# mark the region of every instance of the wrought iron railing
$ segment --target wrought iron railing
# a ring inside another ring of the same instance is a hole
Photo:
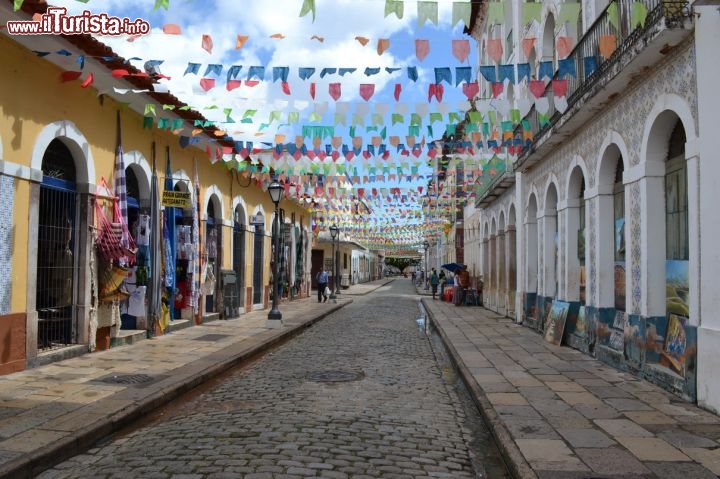
[[[678,0],[673,1],[661,0],[616,0],[607,7],[583,36],[567,58],[573,59],[576,69],[576,76],[567,75],[567,96],[568,110],[603,78],[606,74],[625,54],[627,50],[635,44],[637,39],[664,21],[666,29],[681,27],[692,14],[690,2]],[[548,100],[549,108],[545,115],[540,115],[535,105],[525,118],[529,124],[533,139],[537,138],[554,125],[563,115],[555,109],[552,82],[547,85],[544,95]],[[602,38],[616,38],[616,47],[608,59],[600,55],[600,47]],[[643,24],[638,24],[638,15],[633,14],[633,8],[638,8],[637,4],[641,4],[648,10]],[[522,137],[524,128],[521,122],[515,129],[514,137]],[[559,72],[555,72],[554,80],[559,78]],[[521,156],[528,155],[527,149]]]
[[[482,198],[497,182],[501,178],[508,172],[512,172],[513,164],[512,160],[509,157],[505,160],[496,157],[495,159],[489,161],[487,170],[483,167],[483,175],[479,177],[476,183],[476,199],[478,200]]]

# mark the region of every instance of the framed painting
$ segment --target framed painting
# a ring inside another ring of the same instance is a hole
[[[545,323],[545,340],[555,345],[560,345],[562,340],[568,313],[570,306],[568,302],[555,300],[553,302]]]

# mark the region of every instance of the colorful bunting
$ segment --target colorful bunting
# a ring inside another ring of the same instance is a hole
[[[427,56],[430,50],[429,40],[424,39],[415,39],[416,52],[416,56],[419,61],[423,61]]]
[[[454,57],[458,59],[461,63],[465,61],[469,55],[470,51],[470,45],[468,40],[452,40],[452,52]]]
[[[425,1],[417,0],[417,6],[418,26],[422,27],[428,20],[432,23],[436,25],[438,24],[438,5],[436,1]]]

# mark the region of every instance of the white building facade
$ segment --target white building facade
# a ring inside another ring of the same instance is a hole
[[[568,14],[565,3],[542,2],[538,14],[528,15],[525,2],[505,1],[502,17],[488,9],[480,12],[472,33],[481,43],[480,65],[494,64],[487,51],[492,39],[501,38],[508,53],[499,63],[513,65],[517,73],[529,64],[530,78],[505,85],[503,96],[515,106],[531,103],[514,135],[533,139],[513,156],[513,166],[478,193],[474,207],[465,210],[467,256],[478,260],[483,275],[485,306],[542,332],[563,321],[562,344],[585,352],[615,366],[648,379],[713,411],[720,412],[720,381],[710,373],[719,366],[716,351],[720,351],[720,300],[716,294],[720,257],[714,244],[720,225],[712,205],[720,204],[720,168],[715,160],[720,143],[712,117],[720,103],[713,87],[720,72],[720,56],[714,46],[720,39],[720,12],[717,5],[654,1],[626,2],[583,1]],[[550,64],[552,75],[540,97],[530,93],[529,81],[542,78]],[[479,225],[479,237],[472,239],[473,225]],[[490,91],[489,81],[481,91]]]

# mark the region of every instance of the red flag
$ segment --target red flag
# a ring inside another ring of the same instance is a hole
[[[227,91],[231,91],[241,86],[241,80],[228,80],[226,86]]]
[[[341,94],[341,84],[339,83],[330,83],[329,86],[329,93],[332,98],[336,101],[340,98]]]
[[[491,59],[497,63],[501,60],[503,52],[502,41],[501,39],[488,39],[487,41],[486,50]]]
[[[201,47],[209,53],[212,53],[213,46],[213,42],[211,36],[208,34],[203,34],[202,38]]]
[[[495,98],[499,96],[503,91],[504,87],[503,83],[499,82],[494,82],[496,83],[492,83],[492,89],[493,97]]]
[[[540,80],[531,80],[529,87],[532,94],[537,98],[541,98],[544,94],[546,87],[544,81]]]
[[[478,82],[473,82],[471,83],[463,83],[463,92],[466,96],[469,99],[473,99],[479,92],[479,86]]]
[[[395,84],[394,92],[394,96],[397,102],[398,100],[399,102],[401,91],[402,91],[402,87],[400,83],[396,83],[398,84]]]
[[[81,75],[82,72],[78,71],[65,71],[61,73],[61,81],[64,82],[72,81],[78,79]]]
[[[282,85],[282,91],[287,95],[291,95],[290,87],[288,82],[282,82],[281,87]]]
[[[470,51],[470,45],[468,40],[452,40],[452,50],[453,54],[460,62],[464,62],[469,55]]]
[[[309,92],[312,99],[315,99],[316,91],[316,85],[314,82],[310,84]]]
[[[93,84],[94,78],[92,73],[89,73],[85,80],[81,83],[81,87],[84,88],[86,88]]]
[[[416,51],[416,55],[419,60],[423,61],[429,52],[429,40],[415,39]]]
[[[568,84],[567,80],[563,79],[556,79],[552,81],[553,94],[559,97],[563,97],[567,95]]]
[[[532,37],[528,38],[526,38],[522,40],[522,47],[526,58],[529,58],[534,47],[535,46],[536,38]]]
[[[369,101],[369,99],[373,96],[374,92],[375,85],[373,84],[361,84],[360,87],[360,95],[365,101]]]
[[[215,79],[211,78],[202,78],[200,81],[200,85],[203,90],[207,92],[208,91],[215,87]]]

